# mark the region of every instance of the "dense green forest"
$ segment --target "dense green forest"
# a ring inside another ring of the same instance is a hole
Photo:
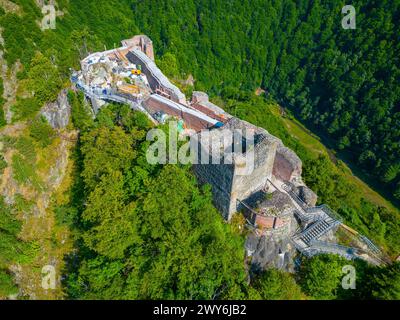
[[[174,7],[167,4],[171,1],[138,1],[132,6],[142,31],[153,38],[159,54],[172,53],[176,58],[182,71],[193,74],[199,86],[218,94],[230,93],[239,95],[241,90],[253,90],[258,87],[265,89],[269,95],[292,110],[318,132],[330,136],[338,150],[346,150],[357,163],[387,186],[396,198],[400,200],[400,92],[399,47],[398,36],[400,32],[400,1],[353,1],[352,5],[356,8],[356,30],[345,30],[341,26],[343,1],[268,1],[264,0],[246,1],[194,1],[176,1]]]
[[[64,283],[69,298],[74,299],[265,299],[270,300],[325,299],[398,299],[400,295],[398,263],[387,267],[373,267],[361,261],[350,262],[334,255],[324,255],[302,260],[300,271],[295,275],[275,270],[253,273],[247,279],[244,264],[244,228],[238,228],[241,222],[226,224],[211,202],[211,193],[207,186],[199,187],[188,166],[174,165],[148,165],[145,155],[149,142],[144,139],[150,124],[143,114],[131,111],[128,106],[112,105],[102,109],[94,121],[86,112],[82,97],[71,92],[69,96],[73,109],[73,123],[82,133],[75,155],[75,183],[71,191],[70,203],[58,208],[60,221],[73,230],[77,249],[67,258],[66,277]],[[351,264],[357,268],[357,290],[344,290],[341,285],[343,276],[342,267]]]
[[[3,27],[7,63],[12,63],[19,59],[27,66],[33,58],[37,49],[55,62],[63,75],[67,75],[69,67],[76,66],[76,55],[84,51],[117,45],[121,39],[140,32],[147,34],[153,39],[158,56],[168,55],[173,57],[182,76],[194,74],[197,89],[204,89],[214,94],[238,94],[244,90],[253,90],[261,86],[274,98],[291,109],[318,132],[325,134],[333,140],[337,149],[347,151],[356,162],[388,188],[395,197],[400,199],[400,153],[399,64],[399,1],[355,1],[353,5],[357,12],[357,29],[344,30],[341,25],[343,1],[272,1],[264,0],[244,1],[179,0],[171,2],[166,0],[133,1],[58,1],[59,7],[69,13],[60,19],[56,31],[41,32],[35,21],[40,18],[40,9],[31,1],[16,0],[24,10],[23,16],[1,13],[0,23]],[[14,108],[20,110],[33,109],[40,97],[21,100]],[[26,68],[21,77],[27,76],[30,68]],[[57,87],[57,80],[50,85]]]
[[[302,145],[291,138],[271,115],[264,97],[254,97],[254,90],[260,87],[266,90],[267,98],[276,100],[296,114],[317,132],[328,136],[338,149],[348,152],[357,163],[385,185],[395,197],[400,198],[400,133],[398,37],[400,16],[399,9],[400,1],[353,1],[357,11],[357,30],[341,29],[343,1],[193,0],[109,0],[57,0],[58,7],[64,14],[58,17],[56,30],[40,31],[39,22],[43,16],[34,0],[14,0],[20,9],[14,13],[0,9],[0,24],[4,41],[4,58],[9,67],[19,60],[23,66],[17,74],[19,85],[16,100],[12,105],[13,121],[32,120],[44,103],[55,99],[60,89],[69,85],[70,68],[79,68],[79,59],[90,52],[118,46],[120,40],[142,32],[152,37],[160,66],[169,76],[179,79],[194,75],[196,89],[207,91],[214,97],[222,97],[221,102],[230,112],[263,127],[284,140],[304,161],[304,179],[320,196],[320,202],[326,202],[343,215],[346,221],[393,253],[399,250],[399,219],[394,213],[353,196],[354,187],[345,182],[327,158],[312,159]],[[124,108],[113,106],[102,111],[94,122],[84,109],[80,98],[71,93],[73,126],[80,130],[80,138],[74,154],[75,172],[70,204],[57,208],[59,223],[68,225],[73,232],[77,250],[68,259],[64,285],[69,298],[98,299],[170,298],[335,299],[357,298],[396,299],[400,297],[398,264],[385,268],[375,268],[356,264],[362,289],[348,292],[341,291],[339,275],[345,261],[337,257],[323,256],[304,261],[297,277],[273,270],[253,277],[249,285],[245,276],[243,238],[232,226],[226,225],[210,201],[210,190],[199,187],[187,167],[149,167],[143,158],[144,132],[148,126],[144,118]],[[1,249],[0,270],[0,296],[16,293],[8,265],[29,259],[32,245],[19,240],[20,222],[15,219],[15,212],[1,200],[0,247],[15,248],[16,252]],[[45,146],[47,125],[37,118],[32,125],[31,136]],[[5,125],[4,114],[0,111],[0,127]],[[0,94],[4,86],[0,80]],[[119,144],[110,143],[110,137]]]
[[[18,293],[18,289],[14,283],[13,277],[8,269],[11,262],[20,263],[29,259],[29,252],[32,250],[31,245],[17,238],[21,228],[21,222],[16,219],[15,216],[16,212],[14,212],[5,204],[2,195],[0,198],[0,253],[1,251],[0,260],[0,296],[3,296]],[[14,210],[14,211],[18,211],[18,204]]]
[[[242,238],[234,234],[211,203],[211,194],[208,188],[198,189],[196,182],[188,167],[169,165],[150,166],[144,157],[149,143],[145,139],[148,126],[147,119],[143,114],[131,112],[129,108],[116,106],[112,109],[103,109],[92,127],[84,121],[78,120],[87,130],[82,133],[80,150],[82,185],[78,179],[76,190],[83,186],[82,200],[85,204],[82,214],[78,209],[77,221],[79,239],[82,243],[80,254],[80,266],[75,278],[73,273],[68,282],[72,298],[132,299],[196,299],[243,298],[241,293],[245,284],[245,274],[243,266],[244,250]],[[117,119],[122,119],[119,126],[113,124]],[[74,119],[83,119],[77,115]]]

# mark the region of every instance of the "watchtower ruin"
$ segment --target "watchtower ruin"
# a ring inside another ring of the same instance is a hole
[[[262,189],[266,184],[268,179],[272,177],[276,151],[279,143],[278,139],[271,135],[265,130],[257,127],[245,121],[233,117],[226,122],[223,128],[211,130],[210,134],[214,136],[220,134],[222,130],[228,130],[233,133],[235,129],[241,132],[250,131],[254,136],[254,146],[248,148],[241,154],[234,154],[232,164],[226,164],[222,159],[220,164],[198,164],[194,165],[194,171],[200,182],[210,184],[212,188],[214,201],[215,206],[220,210],[225,219],[229,221],[234,213],[238,211],[238,201],[246,198],[256,191]],[[201,143],[201,149],[207,144]],[[244,167],[251,165],[251,168]],[[245,162],[252,161],[251,164]]]

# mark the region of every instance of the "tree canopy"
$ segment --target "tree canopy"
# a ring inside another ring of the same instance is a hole
[[[244,251],[242,238],[231,230],[211,203],[211,194],[209,188],[199,188],[195,179],[186,166],[151,166],[146,164],[142,167],[146,142],[143,132],[143,119],[125,107],[114,106],[104,112],[117,123],[118,113],[126,113],[125,126],[115,125],[111,128],[105,125],[103,120],[96,121],[95,128],[81,135],[81,148],[83,164],[82,174],[85,191],[85,206],[78,224],[81,231],[80,267],[68,277],[71,297],[113,299],[191,299],[240,298],[244,297],[245,273],[243,266]]]

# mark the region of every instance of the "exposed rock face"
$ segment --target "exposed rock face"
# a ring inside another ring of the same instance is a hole
[[[316,205],[318,197],[317,196],[311,189],[306,186],[298,186],[295,190],[295,191],[301,200],[305,202],[308,206],[313,207]]]
[[[63,16],[64,14],[64,12],[60,10],[59,11],[59,6],[56,0],[35,0],[36,5],[41,9],[45,6],[46,6],[50,5],[55,7],[56,11],[56,16]]]
[[[188,86],[192,86],[193,87],[196,81],[193,76],[192,74],[189,74],[188,78],[184,81],[184,84]]]
[[[107,103],[103,100],[92,98],[91,100],[90,98],[92,109],[95,116],[99,111],[100,111],[101,107],[105,105]]]
[[[274,165],[273,172],[274,175],[284,181],[292,181],[300,177],[302,173],[302,163],[300,159],[295,152],[284,146],[282,142],[281,142],[277,149]]]
[[[64,89],[59,95],[56,101],[52,103],[46,104],[42,109],[41,113],[47,120],[51,126],[55,129],[60,129],[64,128],[68,125],[70,117],[71,112],[71,108],[67,97],[67,93]]]
[[[297,254],[296,249],[291,244],[289,238],[276,239],[272,236],[268,235],[264,235],[260,237],[254,234],[250,234],[246,240],[245,246],[247,255],[252,257],[251,264],[251,269],[256,272],[264,270],[268,268],[276,268],[288,272],[294,272],[294,258]]]
[[[15,102],[18,88],[18,84],[17,73],[23,68],[19,60],[16,61],[14,65],[8,66],[6,61],[4,58],[4,51],[0,49],[0,76],[3,81],[3,87],[4,91],[3,93],[3,97],[5,101],[3,107],[5,118],[7,123],[10,124],[12,121],[12,112],[11,107]],[[0,46],[4,47],[5,42],[2,36],[3,28],[0,27]],[[0,1],[0,5],[2,4]]]

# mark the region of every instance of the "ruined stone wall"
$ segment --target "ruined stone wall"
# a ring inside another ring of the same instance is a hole
[[[292,181],[297,178],[301,178],[302,170],[302,163],[300,159],[296,154],[296,153],[286,147],[281,143],[280,144],[277,149],[276,156],[273,166],[273,174],[278,178],[284,181]]]
[[[232,184],[234,179],[234,165],[222,164],[219,165],[215,164],[197,164],[192,167],[198,179],[201,184],[210,184],[212,189],[213,198],[213,202],[216,208],[220,211],[224,218],[224,219],[229,220],[236,207],[232,200],[232,196],[231,192],[232,188]]]
[[[161,111],[169,115],[178,117],[178,118],[183,120],[187,127],[196,131],[200,131],[201,130],[206,129],[212,126],[212,124],[197,117],[191,114],[185,112],[181,112],[181,111],[171,107],[167,104],[161,102],[157,100],[150,96],[150,97],[142,103],[143,107],[151,114]]]
[[[238,200],[242,201],[256,191],[264,187],[268,179],[272,177],[272,173],[276,150],[279,140],[267,133],[267,132],[239,119],[232,119],[220,130],[231,129],[242,129],[244,128],[255,131],[255,145],[242,155],[235,154],[233,164],[231,165],[224,164],[223,159],[220,164],[206,164],[194,166],[194,171],[200,182],[204,183],[208,183],[212,186],[214,203],[221,212],[226,220],[230,220],[232,216],[239,209]],[[245,159],[248,163],[240,161]],[[248,162],[254,161],[252,164]]]
[[[211,110],[205,105],[201,103],[195,103],[191,105],[192,107],[193,108],[221,122],[224,122],[228,119],[222,114],[217,114]]]
[[[144,53],[153,61],[154,61],[154,52],[153,43],[149,37],[145,35],[137,35],[132,38],[121,41],[122,45],[126,47],[132,47],[136,48],[140,50]]]
[[[132,63],[137,65],[141,65],[142,71],[146,75],[150,85],[151,89],[155,92],[159,89],[168,94],[170,99],[175,102],[185,105],[187,104],[185,95],[175,86],[169,81],[161,71],[155,64],[154,62],[150,60],[147,56],[140,51],[134,51],[134,50],[127,53],[126,58]]]
[[[196,109],[205,114],[219,120],[221,122],[225,122],[231,118],[232,118],[232,116],[224,111],[223,109],[214,104],[209,101],[209,98],[207,94],[203,92],[198,91],[194,91],[192,95],[191,107]]]
[[[256,191],[262,189],[266,184],[268,179],[271,179],[273,170],[273,165],[275,157],[278,140],[265,138],[255,146],[254,155],[254,169],[250,175],[242,175],[238,174],[239,169],[237,165],[235,168],[234,180],[232,184],[232,206],[237,203],[237,199],[243,201]],[[232,214],[238,210],[235,206],[230,213],[229,220]]]
[[[126,56],[130,62],[137,65],[141,65],[142,71],[146,75],[149,82],[149,84],[152,90],[154,90],[160,86],[160,84],[158,80],[154,77],[153,78],[152,74],[149,69],[144,63],[142,59],[138,58],[140,57],[136,55],[131,52],[128,52]]]

